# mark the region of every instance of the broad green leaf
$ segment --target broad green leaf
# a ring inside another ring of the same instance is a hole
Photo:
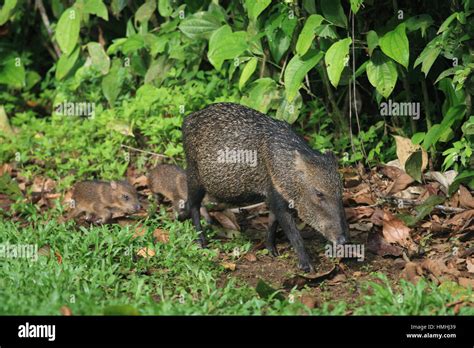
[[[108,102],[111,107],[113,107],[114,103],[120,93],[125,76],[125,71],[120,60],[119,59],[115,59],[109,72],[102,80],[102,91]]]
[[[0,134],[7,135],[14,135],[14,133],[9,121],[8,117],[5,111],[4,105],[0,105]],[[3,173],[3,177],[7,176],[9,176],[8,172]],[[6,193],[5,189],[2,187],[1,192]],[[1,180],[2,177],[0,177],[0,183],[2,179]],[[0,186],[2,186],[1,183],[0,184]]]
[[[447,128],[450,128],[454,122],[463,118],[466,112],[466,105],[460,104],[449,108],[443,118],[442,123],[433,125],[428,131],[425,138],[422,146],[426,151],[431,146],[436,144],[443,134]]]
[[[297,119],[300,113],[301,108],[303,103],[302,98],[300,93],[297,93],[297,95],[290,104],[286,98],[282,98],[279,106],[276,112],[275,117],[276,119],[285,121],[290,124],[293,124]]]
[[[401,22],[393,31],[387,32],[384,36],[379,39],[379,44],[382,50],[382,52],[399,63],[406,68],[408,68],[409,58],[409,44],[408,39],[405,32],[406,28],[405,24]]]
[[[365,72],[366,72],[366,68],[369,61],[367,60],[357,68],[354,78],[358,78],[360,76]],[[353,78],[351,78],[351,81],[353,81]]]
[[[70,7],[64,11],[59,20],[56,29],[56,38],[57,42],[63,53],[68,55],[72,53],[79,39],[80,23],[81,14],[79,10],[73,7]]]
[[[444,203],[446,199],[445,197],[433,195],[427,198],[423,203],[415,207],[416,214],[415,216],[404,214],[396,216],[403,220],[408,227],[414,226],[432,212],[436,205]]]
[[[217,17],[210,13],[206,11],[202,11],[194,14],[182,20],[178,28],[187,36],[192,39],[204,38],[208,39],[214,31],[221,27],[221,21]]]
[[[327,51],[325,55],[325,61],[329,79],[331,83],[334,87],[337,87],[341,76],[341,74],[349,59],[349,47],[352,42],[352,38],[345,38],[334,43]]]
[[[350,0],[351,9],[354,14],[358,14],[357,13],[360,8],[360,7],[364,1],[365,0]]]
[[[451,195],[458,190],[460,184],[462,183],[466,183],[470,188],[472,191],[474,188],[474,170],[470,169],[467,169],[458,175],[450,186],[448,190],[448,194]]]
[[[170,0],[158,0],[158,10],[161,16],[163,17],[167,17],[171,15],[173,11],[173,9],[170,3]]]
[[[80,49],[78,45],[74,50],[69,56],[64,54],[62,55],[61,56],[57,63],[56,68],[55,76],[57,80],[62,80],[68,73],[73,67],[79,57]]]
[[[423,15],[419,15],[411,17],[409,19],[405,21],[407,31],[410,32],[418,30],[421,30],[421,34],[423,38],[424,37],[426,33],[426,31],[434,22],[431,16],[426,14],[421,14]]]
[[[2,25],[6,23],[9,19],[11,15],[17,4],[17,0],[5,0],[4,4],[0,10],[0,25]]]
[[[112,55],[114,54],[121,49],[122,45],[129,39],[127,38],[121,38],[113,40],[113,42],[107,49],[107,54]]]
[[[246,64],[242,71],[239,81],[239,89],[241,90],[249,79],[256,69],[258,60],[257,58],[253,57]]]
[[[265,114],[269,109],[272,103],[280,98],[280,96],[276,83],[273,79],[267,77],[265,78],[261,78],[253,82],[250,86],[250,88],[247,94],[241,98],[241,104],[242,104],[257,110]]]
[[[330,24],[322,24],[315,29],[316,36],[323,38],[335,39],[339,38],[334,26]]]
[[[293,33],[298,22],[294,16],[291,20],[285,10],[283,11],[274,13],[265,23],[265,33],[273,60],[276,62],[280,62],[283,56],[288,50],[292,42]]]
[[[145,43],[144,38],[141,34],[135,34],[126,39],[126,41],[121,45],[121,49],[124,54],[127,54],[134,53],[140,49],[145,47]]]
[[[301,86],[303,80],[307,73],[321,60],[325,53],[315,50],[310,50],[303,56],[294,56],[289,62],[285,70],[284,75],[284,80],[286,93],[288,102],[292,102]]]
[[[0,84],[5,84],[12,87],[17,88],[21,88],[25,86],[25,70],[24,65],[22,61],[19,57],[14,54],[9,54],[0,64]]]
[[[233,33],[231,27],[228,25],[224,25],[213,33],[210,38],[209,43],[208,58],[212,65],[218,70],[220,70],[224,61],[229,59],[233,59],[241,55],[248,47],[246,40],[246,33],[241,31]]]
[[[321,6],[324,17],[330,22],[335,25],[340,27],[347,28],[347,19],[342,6],[340,0],[321,0]]]
[[[426,77],[432,65],[439,55],[442,49],[441,45],[442,41],[441,36],[439,36],[432,40],[424,49],[420,54],[414,63],[414,67],[418,66],[421,62],[422,66],[421,70],[424,73]]]
[[[303,0],[303,8],[310,14],[316,14],[317,12],[315,1],[316,0]]]
[[[252,20],[256,20],[261,13],[270,5],[271,1],[272,0],[245,0],[245,6],[247,10],[249,18]]]
[[[300,33],[296,45],[296,52],[301,56],[305,54],[311,46],[311,44],[316,34],[315,30],[321,23],[324,19],[322,16],[315,14],[309,17],[306,21],[303,28]]]
[[[149,20],[153,14],[153,13],[156,9],[156,0],[147,0],[144,4],[140,6],[136,12],[134,17],[135,19],[135,24],[137,21],[142,23],[145,22],[149,21]]]
[[[458,12],[454,12],[444,21],[440,27],[437,32],[437,34],[439,34],[445,31],[449,26],[454,19],[457,18],[458,14]]]
[[[455,67],[454,67],[447,69],[440,74],[436,80],[434,84],[437,84],[438,82],[446,77],[453,75],[457,72],[455,71],[461,70],[462,68],[461,66],[457,66]]]
[[[370,56],[372,55],[373,51],[379,44],[379,39],[377,33],[374,31],[372,30],[367,33],[367,38],[368,52]]]
[[[422,158],[422,152],[423,151],[419,150],[411,154],[408,158],[405,163],[405,169],[406,173],[412,177],[414,179],[419,182],[421,182],[421,178]]]
[[[29,90],[39,82],[43,78],[35,71],[27,71],[25,77],[25,90]]]
[[[110,59],[100,44],[96,42],[91,42],[87,44],[87,48],[90,56],[91,57],[93,66],[103,74],[105,75],[109,72],[110,64]]]
[[[151,63],[145,75],[145,83],[153,83],[154,85],[158,85],[162,83],[162,82],[166,77],[166,75],[172,66],[172,65],[169,61],[165,55],[161,55],[155,60]]]
[[[87,13],[93,14],[104,19],[104,20],[108,21],[108,13],[107,8],[103,2],[103,0],[86,0],[84,7],[84,11]]]
[[[112,0],[111,5],[111,7],[113,14],[117,17],[120,13],[127,5],[128,0]]]
[[[398,74],[396,68],[395,63],[380,52],[376,51],[372,56],[366,68],[367,74],[369,81],[383,97],[387,98],[392,92],[395,86],[397,80]]]
[[[426,133],[424,132],[417,132],[419,133],[415,133],[412,137],[411,140],[413,144],[417,145],[421,144],[421,143],[426,135]]]
[[[467,136],[470,135],[474,135],[474,116],[470,116],[470,118],[463,124],[462,129],[463,133]]]

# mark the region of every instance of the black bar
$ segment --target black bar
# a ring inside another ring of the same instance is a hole
[[[20,344],[25,345],[32,344],[36,345],[98,344],[102,345],[115,344],[191,344],[195,346],[201,344],[282,344],[290,346],[308,343],[312,346],[316,343],[321,344],[368,345],[401,345],[434,346],[443,345],[474,347],[474,317],[462,317],[456,316],[434,317],[423,316],[415,317],[406,316],[380,317],[324,317],[320,316],[280,317],[195,316],[127,317],[95,317],[89,316],[75,317],[17,316],[2,316],[0,320],[0,344],[2,348]],[[37,325],[55,325],[55,341],[50,341],[46,338],[19,338],[19,327],[27,323]],[[455,334],[456,337],[429,338],[408,338],[406,334]]]

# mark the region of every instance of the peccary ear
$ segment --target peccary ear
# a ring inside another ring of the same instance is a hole
[[[110,185],[113,190],[117,189],[118,186],[116,181],[111,181]]]
[[[295,165],[295,169],[302,172],[307,172],[308,168],[308,164],[305,158],[304,154],[300,153],[299,151],[295,150],[294,153]]]

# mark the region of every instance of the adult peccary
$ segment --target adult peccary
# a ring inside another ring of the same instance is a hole
[[[187,163],[188,208],[194,225],[198,232],[200,245],[206,245],[200,222],[199,208],[206,192],[219,201],[237,205],[251,204],[265,200],[271,212],[271,221],[267,235],[267,247],[272,254],[276,254],[275,233],[279,223],[298,255],[300,268],[307,272],[313,270],[310,258],[306,251],[292,213],[296,211],[299,217],[333,243],[342,244],[347,242],[348,228],[342,202],[342,185],[337,169],[337,160],[331,152],[325,154],[312,150],[302,138],[293,132],[289,124],[275,120],[257,111],[241,105],[230,103],[217,103],[190,115],[183,121],[183,140]]]

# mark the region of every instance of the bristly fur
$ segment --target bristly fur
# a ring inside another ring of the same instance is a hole
[[[332,241],[342,240],[347,233],[347,224],[342,203],[342,187],[340,177],[337,171],[337,161],[333,154],[323,154],[310,148],[303,138],[294,133],[289,124],[271,118],[257,111],[241,105],[230,103],[217,103],[190,115],[183,122],[183,141],[188,166],[187,170],[189,195],[202,196],[205,192],[220,202],[235,204],[250,204],[269,199],[269,197],[282,197],[286,204],[297,211],[300,218]],[[257,159],[255,166],[239,163],[217,161],[218,155],[224,149],[239,149],[256,153]],[[271,195],[274,191],[279,195]]]
[[[75,206],[68,217],[68,219],[75,218],[84,213],[86,214],[86,219],[91,221],[94,217],[94,222],[101,223],[108,223],[114,215],[123,215],[133,213],[140,209],[140,206],[136,189],[126,181],[114,181],[110,182],[104,181],[94,180],[92,181],[84,181],[77,183],[74,187],[72,196]],[[129,199],[124,199],[125,195]]]

